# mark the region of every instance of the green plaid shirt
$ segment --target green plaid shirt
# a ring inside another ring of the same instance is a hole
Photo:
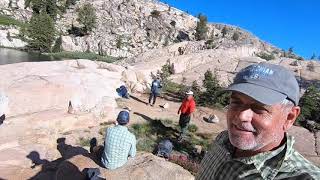
[[[281,179],[293,179],[300,180],[313,179],[320,180],[320,169],[313,165],[300,154],[293,149],[294,140],[292,136],[288,136],[285,144],[273,151],[258,154],[252,157],[238,158],[233,158],[232,155],[235,149],[231,144],[228,137],[228,132],[225,131],[218,135],[218,136],[208,152],[206,154],[202,161],[200,170],[195,179],[204,180],[223,180],[246,179],[262,179],[266,180]]]
[[[104,151],[101,158],[101,161],[106,168],[111,169],[115,169],[123,165],[127,162],[128,158],[128,156],[133,157],[136,155],[136,140],[135,135],[128,131],[127,126],[117,125],[116,126],[108,128],[106,131],[105,141],[104,146]]]

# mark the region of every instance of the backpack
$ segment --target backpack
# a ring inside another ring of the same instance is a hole
[[[158,145],[157,156],[167,158],[165,159],[169,158],[170,154],[171,154],[173,149],[173,145],[171,141],[167,139],[165,140],[160,141],[160,143]]]
[[[129,98],[129,96],[127,88],[123,85],[121,85],[120,88],[117,88],[117,91],[120,97],[127,98]]]

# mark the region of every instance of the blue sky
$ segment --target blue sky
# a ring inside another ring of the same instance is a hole
[[[213,22],[230,24],[238,26],[251,32],[263,40],[268,42],[282,49],[288,50],[289,47],[293,47],[295,53],[308,59],[312,56],[313,53],[316,53],[317,57],[320,56],[320,0],[237,0],[160,0],[172,6],[187,12],[195,16],[201,13],[207,16],[209,22]]]

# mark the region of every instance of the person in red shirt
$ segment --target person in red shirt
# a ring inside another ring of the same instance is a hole
[[[180,129],[181,127],[181,132],[178,140],[181,141],[186,134],[188,127],[189,124],[191,119],[191,115],[195,110],[195,102],[193,96],[193,92],[190,90],[186,92],[186,96],[183,101],[178,111],[178,114],[180,114],[179,123]]]

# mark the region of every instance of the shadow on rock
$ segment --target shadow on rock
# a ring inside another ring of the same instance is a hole
[[[49,161],[45,159],[41,159],[39,154],[37,151],[33,151],[29,153],[26,157],[31,160],[33,164],[30,168],[34,168],[38,166],[40,167],[41,165],[41,170],[34,176],[28,179],[33,180],[56,180],[57,174],[58,173],[60,173],[58,178],[69,179],[85,179],[86,176],[80,171],[77,167],[70,163],[68,165],[68,174],[62,174],[65,172],[57,172],[58,168],[59,168],[60,164],[66,160],[78,155],[81,155],[87,157],[91,159],[95,162],[97,162],[97,160],[92,157],[87,150],[81,147],[69,145],[70,144],[66,144],[66,139],[64,138],[58,138],[57,141],[57,150],[61,153],[61,157],[55,160],[51,161]],[[66,164],[65,162],[64,165]]]

